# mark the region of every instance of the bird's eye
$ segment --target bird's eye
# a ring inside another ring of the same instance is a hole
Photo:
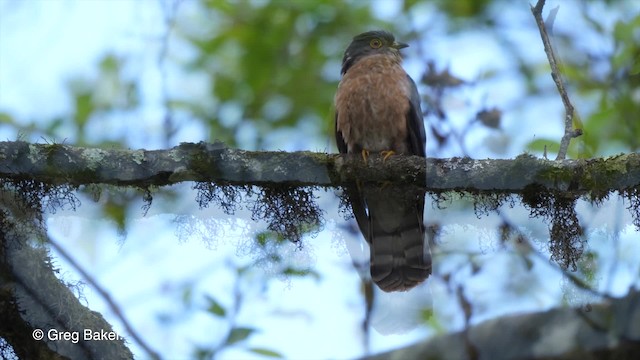
[[[382,45],[382,41],[379,39],[375,38],[370,41],[370,44],[371,48],[377,49],[381,47]]]

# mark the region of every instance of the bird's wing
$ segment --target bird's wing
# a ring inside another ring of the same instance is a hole
[[[410,86],[410,96],[409,101],[410,107],[406,117],[408,133],[408,143],[410,151],[412,155],[417,155],[422,157],[426,157],[426,152],[425,148],[426,144],[426,135],[420,103],[420,97],[415,83],[408,74],[407,76]]]
[[[343,137],[342,133],[338,128],[337,124],[338,118],[338,112],[336,109],[335,114],[335,121],[334,125],[336,141],[336,144],[340,153],[342,154],[346,154],[347,152],[347,146]]]

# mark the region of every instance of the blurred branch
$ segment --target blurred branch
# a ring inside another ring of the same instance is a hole
[[[130,336],[147,354],[152,359],[160,359],[160,357],[142,338],[134,329],[118,306],[107,291],[101,287],[93,277],[85,271],[83,267],[78,264],[69,254],[52,239],[47,237],[48,242],[56,252],[70,264],[96,291],[108,305],[110,309],[119,320],[120,320]]]
[[[475,358],[490,359],[583,359],[591,358],[624,359],[635,358],[640,349],[640,293],[632,291],[625,297],[618,299],[610,299],[600,304],[594,304],[588,312],[579,308],[563,308],[523,315],[507,316],[487,321],[460,332],[432,338],[411,346],[365,358],[370,360],[442,358],[445,353],[447,359],[471,359]],[[465,344],[466,340],[471,342],[475,353],[470,354]],[[509,334],[509,336],[496,336],[496,333]],[[615,323],[615,331],[611,325]],[[541,327],[546,330],[540,332]]]
[[[46,248],[41,245],[48,237],[42,223],[41,210],[32,206],[22,193],[3,188],[0,192],[0,305],[0,336],[9,342],[17,355],[27,359],[131,359],[133,355],[122,337],[116,337],[110,324],[98,313],[83,305],[67,284],[63,283],[56,275],[57,270]],[[57,338],[58,334],[75,334],[76,338],[70,339]],[[95,333],[110,335],[106,338],[94,338]],[[86,337],[89,330],[91,338]]]
[[[176,16],[181,0],[174,0],[170,3],[166,2],[160,2],[164,18],[164,23],[165,29],[161,39],[161,43],[160,50],[158,54],[158,68],[160,72],[161,84],[162,100],[165,112],[164,117],[163,127],[166,145],[170,144],[173,137],[178,130],[174,122],[174,116],[173,111],[170,105],[171,99],[169,93],[169,67],[167,60],[169,57],[169,49],[171,36],[175,29],[176,21]]]
[[[542,11],[545,4],[545,0],[538,0],[535,6],[531,6],[531,10],[538,26],[544,47],[551,69],[551,74],[560,94],[565,110],[565,129],[564,134],[561,140],[559,151],[556,160],[565,160],[569,144],[571,139],[582,135],[582,129],[573,129],[573,122],[575,111],[567,92],[562,79],[561,73],[558,67],[558,62],[550,40],[548,35],[547,28],[551,29],[558,9],[557,7],[552,10],[549,16],[549,23],[546,25],[542,18]]]
[[[221,185],[241,185],[302,187],[306,186],[339,187],[354,181],[383,182],[398,184],[421,184],[426,177],[426,190],[439,192],[448,191],[485,191],[509,193],[522,192],[533,186],[538,190],[570,192],[577,194],[606,195],[609,191],[622,190],[640,185],[640,154],[632,153],[603,158],[553,161],[522,155],[512,159],[486,159],[456,158],[446,159],[394,156],[383,162],[380,156],[372,155],[366,165],[360,158],[332,154],[305,152],[254,152],[226,148],[222,143],[185,143],[167,150],[133,150],[84,148],[58,144],[32,144],[24,142],[0,142],[0,178],[17,181],[30,180],[50,184],[67,184],[73,186],[92,184],[106,184],[144,188],[170,185],[186,181],[211,182]]]

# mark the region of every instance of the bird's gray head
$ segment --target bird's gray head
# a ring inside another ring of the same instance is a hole
[[[371,31],[360,34],[354,37],[352,41],[345,51],[342,64],[342,69],[341,73],[345,74],[348,69],[356,62],[363,57],[374,54],[389,54],[400,58],[399,50],[408,46],[407,44],[396,42],[394,36],[389,32],[381,30]]]

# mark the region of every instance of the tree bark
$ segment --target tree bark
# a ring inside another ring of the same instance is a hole
[[[0,190],[0,305],[0,336],[9,343],[15,354],[25,359],[130,359],[134,356],[125,344],[124,337],[115,334],[110,324],[98,313],[92,311],[81,303],[69,287],[58,279],[55,274],[56,270],[44,244],[47,236],[42,223],[42,215],[22,198],[20,194],[7,190]],[[115,339],[93,341],[95,337],[87,337],[86,331],[93,335],[97,332],[112,333]]]
[[[220,143],[184,143],[167,150],[133,150],[86,148],[57,144],[32,144],[24,142],[0,142],[0,178],[15,180],[34,180],[45,183],[77,185],[96,184],[129,185],[138,187],[163,186],[188,181],[211,182],[224,185],[295,186],[337,187],[355,181],[378,183],[413,184],[425,183],[417,180],[426,178],[426,190],[437,192],[453,191],[519,193],[531,188],[604,196],[609,192],[640,186],[640,154],[632,153],[603,158],[554,161],[522,155],[512,159],[485,159],[457,158],[443,159],[393,156],[384,162],[380,156],[372,155],[366,164],[361,158],[332,154],[305,152],[258,152],[230,149]]]

